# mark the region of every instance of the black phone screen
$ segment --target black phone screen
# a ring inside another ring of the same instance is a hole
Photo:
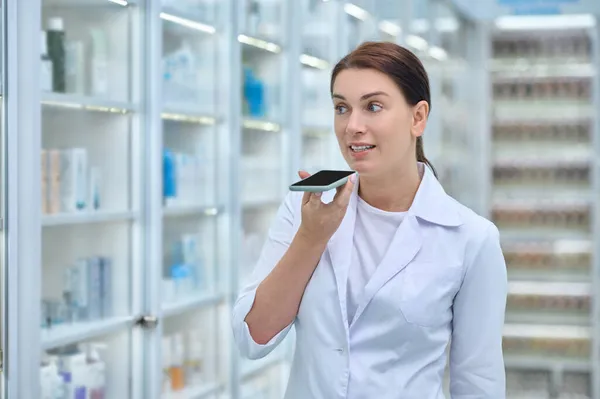
[[[327,186],[337,181],[355,173],[354,171],[346,171],[326,170],[322,170],[307,178],[303,180],[293,184],[293,186]]]

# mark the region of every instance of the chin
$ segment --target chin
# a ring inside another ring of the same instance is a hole
[[[366,162],[358,162],[354,161],[354,162],[349,163],[350,168],[355,171],[360,175],[367,176],[373,174],[375,171],[374,165],[370,163]]]

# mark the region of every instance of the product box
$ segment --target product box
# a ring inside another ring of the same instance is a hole
[[[41,201],[42,213],[47,215],[48,211],[48,193],[47,195],[48,187],[48,154],[46,150],[42,150],[41,153],[41,193],[40,191]]]
[[[61,198],[61,210],[64,212],[74,212],[81,211],[86,209],[87,197],[89,192],[87,188],[88,170],[88,161],[86,148],[72,148],[61,151],[61,165],[60,169],[61,179],[61,188],[60,192]]]
[[[50,149],[46,151],[47,161],[47,191],[45,191],[48,211],[51,214],[62,212],[61,203],[61,155],[59,150],[55,149]]]
[[[67,391],[67,397],[74,399],[87,399],[87,385],[88,367],[85,353],[77,352],[70,354],[65,354],[60,357],[59,364],[60,373],[63,377],[63,379],[68,386]]]
[[[90,287],[88,283],[89,275],[89,269],[88,260],[84,258],[77,260],[75,267],[74,266],[75,272],[74,285],[72,290],[73,294],[74,305],[76,306],[77,312],[77,320],[90,320],[90,314],[89,310],[90,306]]]
[[[100,283],[101,313],[101,317],[106,318],[113,316],[112,289],[112,259],[108,257],[102,257],[100,263]]]
[[[89,320],[95,320],[100,319],[102,316],[102,258],[100,257],[92,257],[87,259],[88,269],[88,287],[89,293],[88,299],[89,301],[88,310]]]

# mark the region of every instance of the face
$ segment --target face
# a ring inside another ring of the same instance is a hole
[[[362,176],[381,176],[405,167],[416,162],[416,139],[423,134],[429,109],[427,102],[423,101],[414,106],[408,104],[403,94],[393,80],[381,72],[370,69],[347,69],[340,72],[335,79],[332,96],[334,107],[334,127],[341,151],[350,168],[358,172]]]

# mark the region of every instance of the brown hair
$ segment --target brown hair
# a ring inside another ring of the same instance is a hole
[[[413,106],[422,101],[426,101],[431,109],[430,87],[428,75],[423,65],[417,56],[406,48],[390,42],[365,42],[344,57],[337,63],[332,72],[330,86],[330,91],[332,95],[334,82],[338,74],[343,70],[352,68],[365,69],[374,69],[385,74],[393,80],[405,96],[407,102]],[[437,171],[425,156],[422,135],[416,141],[416,155],[417,161],[422,162],[429,166],[437,178]]]

